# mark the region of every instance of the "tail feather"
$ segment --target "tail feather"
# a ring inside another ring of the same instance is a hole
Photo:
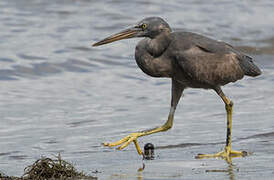
[[[260,75],[261,75],[262,72],[261,71],[254,63],[251,57],[244,55],[239,59],[240,66],[244,72],[245,75],[254,77]]]

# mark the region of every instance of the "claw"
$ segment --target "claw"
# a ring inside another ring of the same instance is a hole
[[[125,142],[129,139],[129,136],[127,136],[118,141],[113,143],[104,143],[105,146],[114,147],[112,146],[117,146]]]
[[[137,139],[138,138],[130,137],[124,144],[117,148],[120,150],[121,150],[128,146],[133,140]]]
[[[143,134],[141,133],[131,133],[131,134],[127,136],[116,142],[112,143],[103,143],[104,146],[112,147],[115,146],[122,145],[117,148],[119,150],[125,149],[123,148],[127,147],[131,142],[134,142],[136,149],[138,153],[138,154],[142,155],[143,154],[141,149],[137,141],[137,138],[141,136]]]
[[[234,151],[229,148],[229,149],[230,150],[226,149],[225,150],[215,154],[199,154],[195,157],[196,159],[209,158],[219,158],[228,159],[236,157],[244,157],[248,155],[249,154],[245,151]]]

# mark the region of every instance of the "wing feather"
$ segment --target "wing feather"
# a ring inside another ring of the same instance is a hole
[[[234,82],[244,77],[244,73],[240,66],[237,58],[237,54],[233,52],[229,52],[225,50],[219,51],[213,51],[217,49],[209,49],[203,46],[199,45],[198,46],[194,46],[184,51],[177,53],[176,59],[178,63],[191,80],[197,83],[210,85],[208,86],[224,85],[230,82]]]

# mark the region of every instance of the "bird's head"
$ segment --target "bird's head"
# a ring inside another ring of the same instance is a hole
[[[167,22],[165,22],[162,18],[158,17],[149,17],[142,20],[132,27],[115,34],[108,37],[92,45],[93,46],[98,46],[116,41],[124,39],[127,39],[137,37],[148,37],[152,39],[159,35],[160,34],[165,32],[167,33],[171,32],[171,30]]]

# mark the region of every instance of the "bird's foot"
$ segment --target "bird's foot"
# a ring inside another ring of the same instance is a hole
[[[121,150],[128,146],[131,142],[134,142],[136,149],[139,155],[142,155],[143,153],[137,141],[138,140],[136,139],[144,134],[142,132],[138,132],[136,133],[132,133],[118,141],[111,143],[103,143],[104,146],[112,147],[117,146],[121,144],[123,144],[116,149]]]
[[[244,157],[248,155],[249,154],[245,151],[235,151],[231,149],[231,147],[226,146],[224,150],[224,151],[219,152],[215,154],[199,154],[195,157],[196,159],[209,158],[222,158],[228,160],[235,157]]]

